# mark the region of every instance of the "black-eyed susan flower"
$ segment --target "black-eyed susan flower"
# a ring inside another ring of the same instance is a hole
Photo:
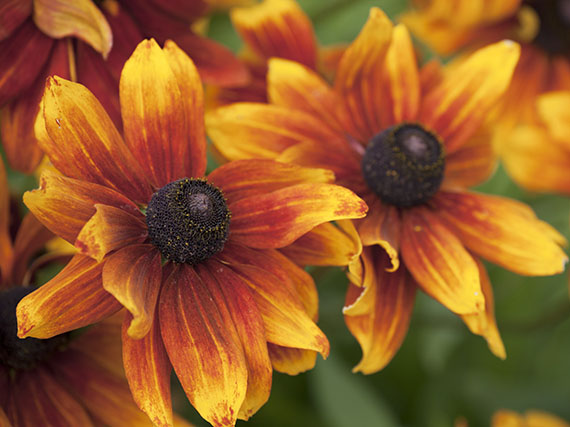
[[[400,18],[410,30],[439,54],[448,55],[453,53],[469,51],[489,43],[493,43],[506,38],[512,39],[520,43],[521,47],[520,61],[515,69],[511,83],[493,117],[498,121],[496,131],[508,130],[519,121],[534,123],[536,118],[535,102],[537,96],[548,91],[557,90],[570,90],[570,9],[566,0],[460,0],[456,1],[438,0],[414,1],[415,8]],[[499,132],[497,145],[503,140],[503,132]]]
[[[82,83],[96,95],[117,126],[121,126],[118,92],[119,78],[123,65],[139,42],[145,37],[154,37],[162,43],[168,38],[173,40],[194,59],[204,80],[223,86],[245,84],[248,80],[248,70],[227,48],[192,31],[191,24],[208,13],[216,2],[198,0],[189,2],[110,0],[95,2],[91,0],[24,0],[3,2],[0,6],[0,106],[2,110],[0,125],[3,146],[11,166],[29,174],[35,169],[42,157],[33,132],[33,125],[47,76],[54,75]],[[244,1],[233,0],[234,5]]]
[[[364,357],[356,369],[368,373],[379,370],[391,360],[406,334],[417,286],[462,318],[473,332],[485,336],[493,353],[505,358],[505,351],[494,319],[492,290],[479,256],[518,273],[528,275],[550,275],[563,271],[566,257],[557,243],[564,240],[556,231],[536,217],[530,208],[513,200],[471,192],[465,189],[483,181],[492,173],[495,164],[489,138],[482,124],[508,85],[519,56],[519,46],[511,41],[503,41],[478,51],[452,71],[440,73],[433,63],[419,71],[408,31],[403,25],[394,26],[380,9],[372,8],[368,21],[358,37],[347,49],[340,61],[333,88],[305,65],[280,59],[270,59],[268,78],[268,103],[239,103],[217,109],[206,116],[208,132],[220,154],[231,160],[258,155],[308,166],[327,168],[335,172],[337,182],[350,188],[366,200],[370,210],[366,218],[354,222],[365,247],[358,262],[349,267],[350,286],[344,311],[347,325],[361,344]]]
[[[516,412],[508,410],[500,410],[495,413],[492,418],[491,427],[569,427],[570,424],[558,416],[543,411],[535,410],[528,410],[522,415]]]
[[[237,418],[248,418],[264,404],[270,394],[272,369],[293,372],[317,351],[326,357],[330,344],[313,321],[316,309],[315,285],[307,273],[276,250],[291,243],[317,225],[332,220],[363,217],[368,207],[351,191],[330,183],[334,176],[327,170],[305,168],[264,159],[228,163],[204,177],[206,166],[202,84],[191,60],[171,41],[161,50],[153,40],[142,42],[125,65],[119,82],[124,140],[98,101],[85,87],[59,78],[48,80],[37,127],[40,144],[61,175],[48,171],[41,177],[40,188],[24,195],[26,206],[51,230],[76,246],[80,252],[59,275],[20,302],[17,310],[19,337],[47,338],[103,319],[124,306],[128,311],[123,328],[123,356],[126,374],[136,402],[158,426],[171,424],[170,373],[173,367],[191,403],[206,420],[217,426],[233,425]]]

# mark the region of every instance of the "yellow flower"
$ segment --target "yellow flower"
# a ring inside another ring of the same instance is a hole
[[[548,275],[562,272],[567,258],[557,243],[565,241],[556,231],[536,217],[530,208],[513,200],[471,192],[465,189],[483,181],[493,172],[495,163],[487,130],[482,124],[509,84],[519,56],[519,45],[510,41],[499,42],[476,52],[451,72],[441,73],[433,62],[419,71],[408,31],[403,25],[394,26],[380,9],[373,8],[363,29],[341,58],[333,88],[307,66],[292,61],[270,59],[268,76],[268,103],[239,103],[219,108],[207,115],[206,123],[209,135],[220,154],[231,160],[261,156],[334,171],[338,182],[359,194],[371,208],[367,217],[354,222],[365,247],[358,263],[351,264],[349,270],[350,286],[344,311],[346,323],[361,345],[364,355],[356,369],[368,373],[379,370],[389,362],[399,348],[407,330],[417,286],[461,317],[472,331],[485,337],[494,354],[505,358],[505,351],[494,320],[492,290],[479,256],[518,273],[528,275]]]
[[[502,410],[497,412],[493,415],[491,427],[570,427],[570,424],[558,417],[542,411],[532,410],[527,411],[523,416],[513,411],[506,410]]]
[[[173,367],[191,403],[206,420],[216,426],[234,425],[237,418],[246,419],[259,409],[270,396],[272,368],[292,373],[311,367],[317,352],[327,357],[329,342],[314,322],[317,310],[316,286],[305,271],[276,250],[291,243],[316,226],[331,220],[363,217],[368,207],[351,191],[330,183],[335,177],[327,170],[306,168],[265,159],[229,163],[205,177],[206,163],[202,84],[191,60],[171,41],[162,50],[153,40],[141,42],[125,65],[120,80],[121,112],[125,136],[123,140],[99,102],[85,87],[56,77],[48,80],[37,127],[40,144],[61,175],[47,170],[40,179],[40,188],[24,195],[24,203],[51,230],[76,246],[80,251],[58,276],[22,300],[17,308],[19,336],[45,338],[104,319],[124,306],[129,312],[123,324],[123,356],[127,377],[136,402],[157,425],[171,425],[170,374]]]

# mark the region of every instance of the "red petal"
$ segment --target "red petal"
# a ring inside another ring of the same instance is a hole
[[[0,5],[0,41],[8,37],[18,27],[24,22],[27,17],[31,15],[32,11],[32,0],[3,0]]]

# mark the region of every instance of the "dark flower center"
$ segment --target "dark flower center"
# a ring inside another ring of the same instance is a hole
[[[532,9],[537,15],[539,22],[539,26],[538,33],[532,42],[547,52],[554,55],[560,54],[563,55],[570,55],[570,0],[525,0],[523,4]]]
[[[438,138],[418,124],[402,124],[387,129],[374,136],[370,141],[362,158],[361,167],[364,178],[368,186],[383,202],[400,207],[408,207],[427,202],[439,189],[444,176],[445,158],[443,146]]]
[[[229,227],[231,214],[227,207],[226,201],[221,191],[203,179],[184,178],[165,185],[152,196],[146,212],[146,219],[150,240],[167,260],[194,265],[206,260],[222,250],[229,235]]]
[[[0,293],[0,364],[12,369],[19,370],[31,369],[39,363],[45,360],[54,353],[65,348],[69,340],[69,333],[63,334],[47,339],[43,339],[29,338],[21,339],[17,337],[17,328],[16,307],[20,300],[35,289],[31,288],[16,287]]]

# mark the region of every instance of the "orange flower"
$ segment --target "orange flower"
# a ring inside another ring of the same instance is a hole
[[[516,201],[470,192],[464,188],[483,182],[494,170],[494,160],[487,131],[482,124],[508,85],[519,56],[519,47],[515,42],[504,41],[479,50],[451,72],[440,73],[433,62],[419,71],[408,31],[401,25],[394,27],[381,10],[373,8],[368,21],[358,37],[347,49],[340,62],[333,89],[314,72],[301,64],[280,59],[270,59],[268,78],[269,104],[240,103],[220,108],[208,114],[206,121],[209,135],[220,153],[231,160],[258,155],[308,166],[328,168],[334,171],[339,183],[352,189],[366,201],[370,208],[367,218],[355,222],[364,247],[360,262],[349,267],[350,286],[344,311],[346,323],[361,345],[364,355],[356,369],[368,373],[379,370],[391,360],[405,336],[409,323],[416,286],[462,317],[472,332],[485,337],[494,354],[505,358],[505,351],[494,320],[492,290],[479,256],[518,273],[528,275],[548,275],[561,272],[567,259],[557,243],[565,241],[554,229],[536,218],[530,208]]]
[[[532,122],[536,120],[535,102],[538,95],[551,90],[570,90],[570,84],[570,13],[566,0],[459,0],[451,2],[447,0],[415,1],[416,9],[403,15],[401,19],[418,37],[438,53],[446,55],[463,50],[469,50],[507,38],[513,39],[521,44],[521,56],[503,100],[498,106],[493,116],[499,121],[499,130],[508,130],[519,121]],[[501,144],[502,137],[496,142]]]
[[[245,84],[249,78],[246,68],[228,49],[191,31],[190,24],[210,11],[210,3],[205,0],[186,2],[174,0],[157,2],[152,0],[134,1],[130,0],[94,2],[90,0],[0,0],[0,106],[1,110],[0,130],[5,151],[11,166],[26,173],[31,173],[43,157],[33,133],[33,126],[47,75],[55,75],[83,83],[98,97],[119,129],[121,125],[118,89],[120,73],[124,63],[137,45],[145,37],[153,37],[162,43],[167,39],[175,40],[195,61],[203,79],[222,86]]]
[[[542,411],[532,410],[528,411],[522,416],[515,412],[506,410],[502,410],[494,413],[492,420],[492,427],[568,427],[570,426],[567,422],[560,418],[551,414]]]
[[[232,162],[204,177],[206,166],[202,84],[191,60],[171,41],[161,50],[153,40],[142,42],[125,65],[120,80],[121,110],[125,137],[124,141],[95,97],[83,86],[55,77],[48,81],[38,125],[40,144],[62,176],[48,171],[41,177],[40,188],[24,195],[25,204],[51,231],[73,243],[80,252],[58,276],[21,301],[17,310],[19,336],[45,338],[104,319],[124,305],[129,312],[123,324],[123,356],[127,377],[136,402],[158,426],[171,424],[170,373],[173,366],[191,403],[206,420],[217,426],[233,425],[237,418],[247,419],[261,407],[270,395],[272,368],[292,374],[311,367],[317,352],[327,357],[329,342],[313,321],[317,313],[315,284],[306,272],[277,251],[320,224],[332,220],[363,217],[368,207],[351,191],[329,183],[334,179],[330,172],[263,160]]]

